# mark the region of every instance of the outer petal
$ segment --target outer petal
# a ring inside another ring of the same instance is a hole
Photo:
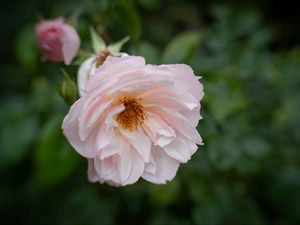
[[[95,76],[92,76],[89,80],[86,87],[87,87],[87,91],[89,91],[97,87],[101,81],[102,80],[108,76],[113,77],[119,73],[123,73],[125,71],[131,70],[136,68],[145,66],[145,61],[143,57],[126,56],[122,57],[114,57],[108,56],[103,64],[96,71]]]
[[[120,139],[117,141],[121,142],[121,148],[119,154],[119,161],[117,165],[117,171],[118,175],[120,178],[120,184],[123,185],[124,185],[130,174],[130,172],[133,166],[135,166],[133,161],[132,160],[132,152],[130,144],[123,140]]]
[[[63,132],[72,146],[77,152],[83,156],[89,158],[94,158],[95,142],[95,132],[91,133],[91,135],[84,141],[81,140],[79,136],[79,122],[78,120],[81,108],[82,108],[84,101],[84,99],[80,99],[74,103],[69,112],[65,118],[62,125]]]
[[[88,79],[95,73],[96,67],[96,57],[94,56],[92,56],[82,63],[77,73],[77,83],[80,97],[81,96],[85,96],[86,94],[86,84]]]
[[[94,132],[93,131],[85,141],[81,141],[80,137],[79,136],[79,129],[78,122],[74,121],[70,123],[63,129],[64,136],[65,135],[74,149],[81,155],[87,158],[93,158],[96,149],[95,147],[95,143],[96,133]]]
[[[76,119],[77,121],[80,114],[82,108],[84,104],[84,99],[80,98],[82,99],[77,100],[71,107],[68,113],[65,117],[63,121],[62,128],[63,129],[71,122],[75,121]]]
[[[62,40],[62,50],[64,58],[64,61],[66,65],[69,65],[74,57],[75,57],[79,49],[80,45],[80,39],[75,29],[71,26],[67,24],[64,24],[62,27],[63,31]]]
[[[165,184],[167,180],[168,181],[172,180],[175,176],[177,172],[180,163],[176,160],[168,156],[164,151],[164,150],[158,147],[154,147],[152,151],[152,153],[153,159],[155,163],[156,169],[154,173],[152,172],[145,171],[143,175],[142,176],[144,179],[157,184]]]
[[[191,150],[190,150],[188,145],[182,138],[178,137],[176,139],[171,142],[171,143],[164,147],[165,152],[171,157],[177,160],[182,163],[186,163],[189,159],[190,161],[191,154]]]
[[[143,160],[140,156],[139,154],[138,154],[134,151],[132,151],[132,156],[131,154],[132,160],[132,166],[129,175],[128,179],[122,184],[125,185],[126,185],[135,183],[142,175],[144,171],[145,164]]]
[[[93,173],[95,181],[98,175],[100,183],[107,183],[114,186],[123,186],[134,183],[140,178],[143,173],[144,169],[144,163],[142,159],[132,148],[126,141],[121,138],[117,141],[120,145],[119,153],[113,156],[106,158],[102,160],[98,157],[95,158],[94,166],[97,176]]]
[[[152,112],[158,115],[166,121],[169,125],[173,127],[180,133],[187,138],[193,141],[198,144],[203,144],[202,139],[197,131],[193,125],[192,127],[192,125],[188,119],[181,114],[177,112],[171,111],[162,107],[156,108],[154,106],[154,109],[151,109]]]
[[[98,182],[100,179],[95,169],[94,163],[94,159],[93,158],[89,158],[88,161],[88,170],[87,175],[88,173],[88,179],[89,181],[95,183],[93,182]]]
[[[201,100],[204,94],[203,90],[203,86],[199,81],[198,77],[193,73],[193,71],[190,66],[183,64],[175,64],[171,65],[162,65],[158,67],[160,68],[169,70],[177,81],[177,87],[179,88],[183,88],[186,92],[190,93],[199,101]]]
[[[101,183],[110,181],[117,184],[121,182],[120,181],[118,177],[117,178],[116,156],[114,156],[107,158],[103,160],[99,159],[99,157],[95,156],[94,161],[94,167],[99,177],[99,180]]]
[[[94,99],[96,100],[92,102],[88,105],[84,104],[86,106],[83,111],[79,116],[79,135],[81,139],[81,140],[85,140],[96,126],[99,125],[100,121],[99,120],[106,114],[105,111],[109,108],[112,101],[111,100],[105,101],[101,101],[101,99]]]

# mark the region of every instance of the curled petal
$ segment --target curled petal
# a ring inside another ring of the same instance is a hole
[[[178,137],[171,142],[171,143],[164,147],[165,152],[171,157],[177,160],[182,163],[186,163],[190,158],[191,156],[188,145],[182,138]]]
[[[164,150],[158,147],[154,147],[152,151],[153,160],[155,164],[155,172],[151,171],[145,171],[143,175],[142,176],[144,179],[157,184],[165,184],[167,180],[168,181],[172,180],[175,176],[177,172],[180,163],[176,160],[167,155],[164,151]]]
[[[95,182],[99,182],[100,178],[97,173],[95,169],[94,163],[94,159],[93,158],[89,158],[88,161],[88,179],[89,181],[94,183]]]
[[[183,64],[175,64],[171,65],[163,65],[159,66],[159,68],[168,70],[177,81],[177,84],[179,84],[175,86],[179,89],[183,89],[184,92],[187,92],[192,94],[196,99],[199,102],[202,98],[204,94],[203,90],[203,86],[199,81],[199,77],[196,76],[190,66]]]
[[[95,76],[92,76],[89,80],[87,84],[87,91],[89,91],[97,87],[102,80],[110,76],[110,75],[118,75],[119,73],[140,67],[142,67],[146,64],[144,58],[140,57],[127,56],[123,57],[114,57],[108,56],[103,64],[96,71]],[[109,78],[114,79],[114,76],[112,76]]]
[[[159,145],[157,146],[163,147],[168,144],[172,142],[172,141],[176,136],[176,135],[173,129],[163,120],[158,116],[154,114],[150,113],[147,114],[147,119],[145,122],[143,127],[146,132],[151,139],[154,144],[155,145]]]
[[[136,131],[129,131],[121,128],[120,131],[120,132],[123,136],[133,147],[139,154],[145,162],[149,162],[150,161],[151,145],[150,139],[146,136],[142,130]]]
[[[86,90],[86,84],[88,79],[95,73],[96,67],[96,58],[94,55],[83,62],[79,68],[78,72],[77,73],[77,83],[80,97],[86,95],[87,91]]]

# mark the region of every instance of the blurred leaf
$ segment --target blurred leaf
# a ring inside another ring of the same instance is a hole
[[[94,54],[96,53],[92,53],[87,51],[79,50],[79,51],[76,58],[72,63],[74,65],[80,66],[81,64],[89,58],[96,55]]]
[[[115,199],[111,197],[103,196],[99,196],[97,189],[91,185],[85,186],[80,185],[78,189],[77,186],[71,195],[69,200],[68,198],[68,202],[63,202],[60,208],[60,216],[62,219],[61,224],[96,224],[115,224],[116,212],[117,205]]]
[[[108,50],[112,52],[114,54],[112,55],[119,53],[122,47],[125,43],[129,41],[130,37],[127,36],[117,42],[114,43],[108,46]]]
[[[177,225],[187,225],[191,224],[190,221],[187,220],[187,218],[182,218],[179,213],[172,213],[165,210],[157,210],[151,218],[150,225],[164,225],[168,224]]]
[[[215,167],[223,171],[225,171],[234,168],[242,158],[242,153],[237,139],[229,134],[225,135],[219,136],[215,138],[208,143],[207,142],[209,158]]]
[[[123,4],[116,9],[115,13],[116,19],[115,17],[117,24],[118,22],[129,35],[131,38],[133,42],[135,42],[140,38],[141,32],[141,24],[139,15],[136,10],[132,2],[132,4],[127,3],[129,4]]]
[[[57,89],[54,84],[49,81],[49,80],[42,76],[33,80],[32,85],[32,92],[29,99],[30,99],[30,103],[33,108],[34,111],[38,113],[42,119],[44,115],[45,116],[47,120],[52,113],[62,112],[61,111],[66,109],[67,107],[59,95]]]
[[[192,213],[193,220],[197,223],[196,224],[210,225],[219,224],[221,223],[219,216],[219,214],[215,207],[212,203],[206,203],[208,204],[204,206],[206,207],[194,207]]]
[[[249,35],[255,33],[259,30],[260,20],[260,15],[256,12],[258,11],[253,10],[250,8],[243,10],[236,14],[231,14],[233,18],[232,19],[232,28],[234,29],[234,33],[241,36],[242,35]]]
[[[34,26],[32,25],[28,25],[24,27],[23,27],[19,33],[16,40],[15,50],[16,56],[18,60],[27,72],[32,72],[36,69],[37,65],[38,53],[35,41],[35,35]]]
[[[206,92],[204,100],[207,102],[209,107],[211,111],[214,115],[216,119],[220,121],[223,120],[232,113],[233,113],[243,108],[246,104],[245,98],[244,97],[242,93],[238,87],[230,87],[227,82],[223,79],[224,80],[218,80],[213,82],[209,82],[205,84],[206,89],[205,87]]]
[[[131,49],[130,53],[134,55],[139,55],[144,57],[146,61],[147,64],[159,64],[160,60],[159,50],[153,45],[147,42],[143,41],[138,44],[138,45]]]
[[[93,27],[90,27],[90,32],[92,43],[92,47],[95,54],[96,52],[96,54],[100,51],[106,49],[106,45],[102,38],[99,36]]]
[[[298,224],[300,221],[299,213],[300,201],[300,176],[299,169],[286,167],[283,169],[278,171],[275,167],[271,176],[268,177],[268,186],[266,186],[265,195],[269,196],[269,204],[281,206],[276,208],[278,213],[276,217],[281,216],[281,220],[287,222],[291,224]]]
[[[180,185],[178,181],[178,179],[176,179],[164,185],[160,185],[152,186],[151,195],[151,199],[153,200],[154,204],[165,205],[169,205],[171,204],[178,198],[180,190]]]
[[[166,47],[163,53],[163,60],[162,58],[163,63],[182,63],[190,61],[190,60],[195,52],[197,47],[199,44],[202,36],[200,32],[198,31],[188,31],[178,35],[172,40],[169,43]]]
[[[265,28],[263,29],[257,30],[250,36],[249,41],[249,46],[253,48],[264,48],[268,47],[268,45],[272,39],[273,38],[273,34],[272,30]]]
[[[14,98],[10,98],[0,104],[0,119],[1,117],[0,126],[0,167],[3,171],[3,169],[8,166],[14,165],[22,160],[30,151],[30,146],[35,140],[38,133],[38,125],[37,120],[28,110],[28,102],[23,99]]]
[[[158,7],[159,5],[159,4],[158,0],[138,0],[139,4],[143,6],[145,8],[149,10],[152,10]]]
[[[61,182],[71,174],[74,170],[78,164],[80,157],[71,147],[67,142],[62,133],[61,126],[62,120],[61,116],[55,116],[50,119],[42,130],[41,139],[37,147],[35,155],[35,162],[37,177],[39,181],[42,185],[49,186],[53,186]]]
[[[261,159],[267,155],[270,151],[270,149],[267,142],[262,138],[258,136],[250,135],[248,135],[248,137],[244,139],[243,144],[244,152],[249,156],[255,159]]]
[[[74,10],[68,19],[67,22],[76,29],[77,27],[78,20],[81,14],[82,14],[82,9],[80,8],[76,8],[78,9]]]

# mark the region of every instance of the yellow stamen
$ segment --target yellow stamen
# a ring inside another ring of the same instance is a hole
[[[98,57],[97,55],[96,68],[97,68],[102,65],[108,56],[112,56],[112,53],[110,51],[106,50],[103,50],[99,52]]]
[[[120,100],[120,103],[124,104],[125,108],[125,110],[118,114],[116,118],[116,120],[121,127],[128,130],[133,131],[133,130],[138,128],[138,126],[142,125],[145,119],[143,106],[139,103],[140,99],[139,99],[124,97],[124,98]]]

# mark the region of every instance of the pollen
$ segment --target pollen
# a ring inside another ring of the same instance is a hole
[[[137,130],[138,126],[142,125],[145,119],[144,110],[143,106],[139,103],[141,99],[139,99],[124,97],[124,98],[120,100],[120,103],[124,105],[125,109],[117,115],[116,120],[121,127],[130,131]]]
[[[102,65],[108,56],[112,56],[112,53],[110,51],[106,50],[101,50],[103,51],[100,51],[97,57],[96,62],[96,68],[97,68]]]

